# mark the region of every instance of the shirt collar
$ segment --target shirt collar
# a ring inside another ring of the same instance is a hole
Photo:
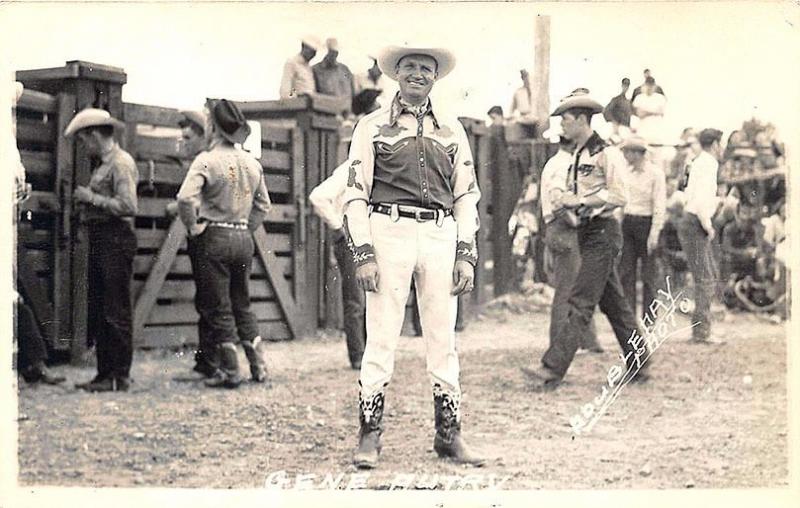
[[[390,125],[395,125],[399,116],[404,113],[409,114],[417,118],[422,117],[426,115],[430,115],[436,128],[440,128],[438,121],[432,109],[432,102],[428,96],[424,105],[418,107],[410,105],[403,100],[398,92],[393,100],[390,112]]]
[[[104,164],[109,162],[113,156],[119,148],[119,146],[115,140],[110,148],[101,154],[101,160]]]

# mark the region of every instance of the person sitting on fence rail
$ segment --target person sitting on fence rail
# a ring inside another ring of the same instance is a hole
[[[195,279],[196,287],[196,303],[203,318],[208,322],[212,339],[219,349],[220,367],[205,383],[209,387],[237,388],[241,383],[237,351],[234,343],[237,331],[248,359],[253,381],[266,382],[265,362],[258,348],[261,338],[256,317],[250,310],[249,281],[254,251],[253,231],[260,227],[271,206],[261,163],[235,144],[243,143],[250,132],[250,128],[238,107],[232,102],[222,99],[207,102],[211,118],[211,143],[208,151],[200,153],[192,164],[178,193],[179,214],[192,240],[197,242]]]
[[[81,146],[91,155],[101,158],[102,162],[93,172],[88,186],[78,186],[74,193],[75,200],[84,204],[81,218],[87,225],[89,237],[88,278],[88,336],[96,347],[98,372],[94,379],[75,386],[90,391],[128,391],[130,384],[130,371],[133,356],[131,282],[137,242],[133,227],[134,217],[137,211],[137,193],[138,171],[133,157],[119,147],[114,137],[114,130],[124,128],[124,124],[102,109],[87,108],[78,113],[67,126],[64,135],[68,137],[75,135],[82,141]]]
[[[346,160],[328,178],[313,189],[309,196],[309,200],[318,216],[324,220],[329,229],[331,242],[341,278],[344,328],[349,359],[352,368],[357,370],[361,368],[367,335],[366,329],[365,302],[364,292],[355,279],[355,264],[348,248],[343,227],[344,194],[348,179],[348,164]]]
[[[316,92],[315,81],[312,69],[309,63],[315,56],[321,45],[318,39],[313,36],[307,36],[302,39],[301,46],[301,52],[287,60],[284,67],[279,90],[279,95],[281,99],[286,99],[314,93]]]
[[[470,451],[461,434],[459,366],[454,333],[458,295],[472,290],[477,253],[475,237],[479,225],[476,205],[480,197],[470,148],[464,128],[456,118],[434,109],[429,94],[433,86],[453,69],[456,58],[446,49],[389,47],[382,51],[378,61],[384,74],[399,83],[400,91],[391,104],[363,118],[356,126],[349,153],[344,226],[360,285],[367,291],[367,341],[359,379],[359,443],[352,460],[358,468],[375,468],[380,451],[385,392],[393,374],[395,350],[400,336],[411,279],[416,280],[424,339],[427,344],[427,363],[432,385],[435,414],[434,449],[440,457],[449,457],[460,463],[482,466],[484,460]]]

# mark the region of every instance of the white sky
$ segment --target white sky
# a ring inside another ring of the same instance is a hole
[[[621,77],[629,76],[634,86],[642,82],[642,69],[649,67],[669,99],[666,121],[676,136],[684,126],[716,126],[728,132],[753,115],[774,122],[782,133],[792,133],[800,106],[798,73],[800,8],[790,2],[762,3],[630,3],[407,4],[373,3],[190,4],[3,4],[0,8],[4,57],[11,70],[61,66],[68,60],[80,59],[122,67],[128,75],[124,101],[175,107],[199,108],[206,96],[222,96],[237,100],[263,100],[276,98],[283,62],[299,50],[299,38],[306,33],[339,38],[342,60],[356,73],[367,69],[366,55],[385,45],[405,42],[446,46],[459,58],[455,71],[435,86],[433,96],[437,103],[453,107],[459,115],[481,118],[494,103],[508,109],[521,66],[533,69],[533,25],[536,14],[551,14],[551,103],[578,86],[587,86],[603,104],[617,93]]]

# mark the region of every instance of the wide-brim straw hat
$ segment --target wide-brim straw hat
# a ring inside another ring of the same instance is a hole
[[[403,57],[411,55],[424,55],[432,57],[437,63],[437,80],[442,78],[448,74],[454,69],[456,61],[455,57],[449,50],[442,48],[434,48],[389,46],[382,49],[378,56],[378,64],[381,70],[385,75],[393,80],[397,81],[397,66],[399,62]]]
[[[69,123],[64,132],[64,137],[69,137],[83,129],[91,127],[109,125],[117,129],[125,129],[125,124],[119,120],[111,116],[109,112],[101,109],[93,108],[86,108],[75,115]]]
[[[623,139],[621,143],[617,146],[621,150],[637,150],[645,152],[649,150],[649,146],[646,140],[642,136],[634,135],[627,138]]]
[[[604,108],[600,103],[592,98],[587,89],[577,89],[561,100],[559,104],[551,115],[552,116],[560,116],[568,110],[576,108],[589,109],[595,114],[602,112]]]

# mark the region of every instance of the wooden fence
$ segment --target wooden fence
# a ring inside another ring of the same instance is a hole
[[[88,243],[78,210],[72,207],[72,192],[76,185],[87,185],[94,162],[72,141],[61,136],[66,125],[76,112],[88,106],[106,109],[127,125],[118,142],[135,158],[139,173],[139,210],[134,224],[139,248],[135,259],[133,288],[135,344],[139,347],[172,347],[196,342],[196,314],[193,302],[195,289],[181,221],[166,216],[166,206],[173,200],[191,162],[180,140],[179,113],[176,109],[121,102],[121,89],[127,78],[122,69],[75,60],[62,68],[19,71],[16,78],[27,86],[17,109],[17,138],[21,156],[34,192],[24,206],[26,218],[19,226],[19,282],[53,347],[71,350],[74,359],[83,357],[86,347],[86,275]],[[254,236],[256,248],[251,285],[252,305],[265,338],[279,340],[302,336],[321,326],[339,326],[341,321],[339,274],[330,259],[326,227],[312,212],[306,196],[347,156],[335,102],[323,96],[311,96],[279,101],[251,101],[238,103],[247,119],[259,123],[261,135],[261,161],[274,207]],[[482,225],[478,240],[482,260],[476,272],[476,290],[463,303],[480,304],[492,297],[505,284],[496,277],[509,271],[505,261],[497,257],[497,247],[505,241],[508,207],[515,203],[517,195],[507,196],[508,190],[520,192],[497,175],[506,174],[507,147],[498,144],[482,121],[462,117],[471,147],[483,196],[479,208]]]

